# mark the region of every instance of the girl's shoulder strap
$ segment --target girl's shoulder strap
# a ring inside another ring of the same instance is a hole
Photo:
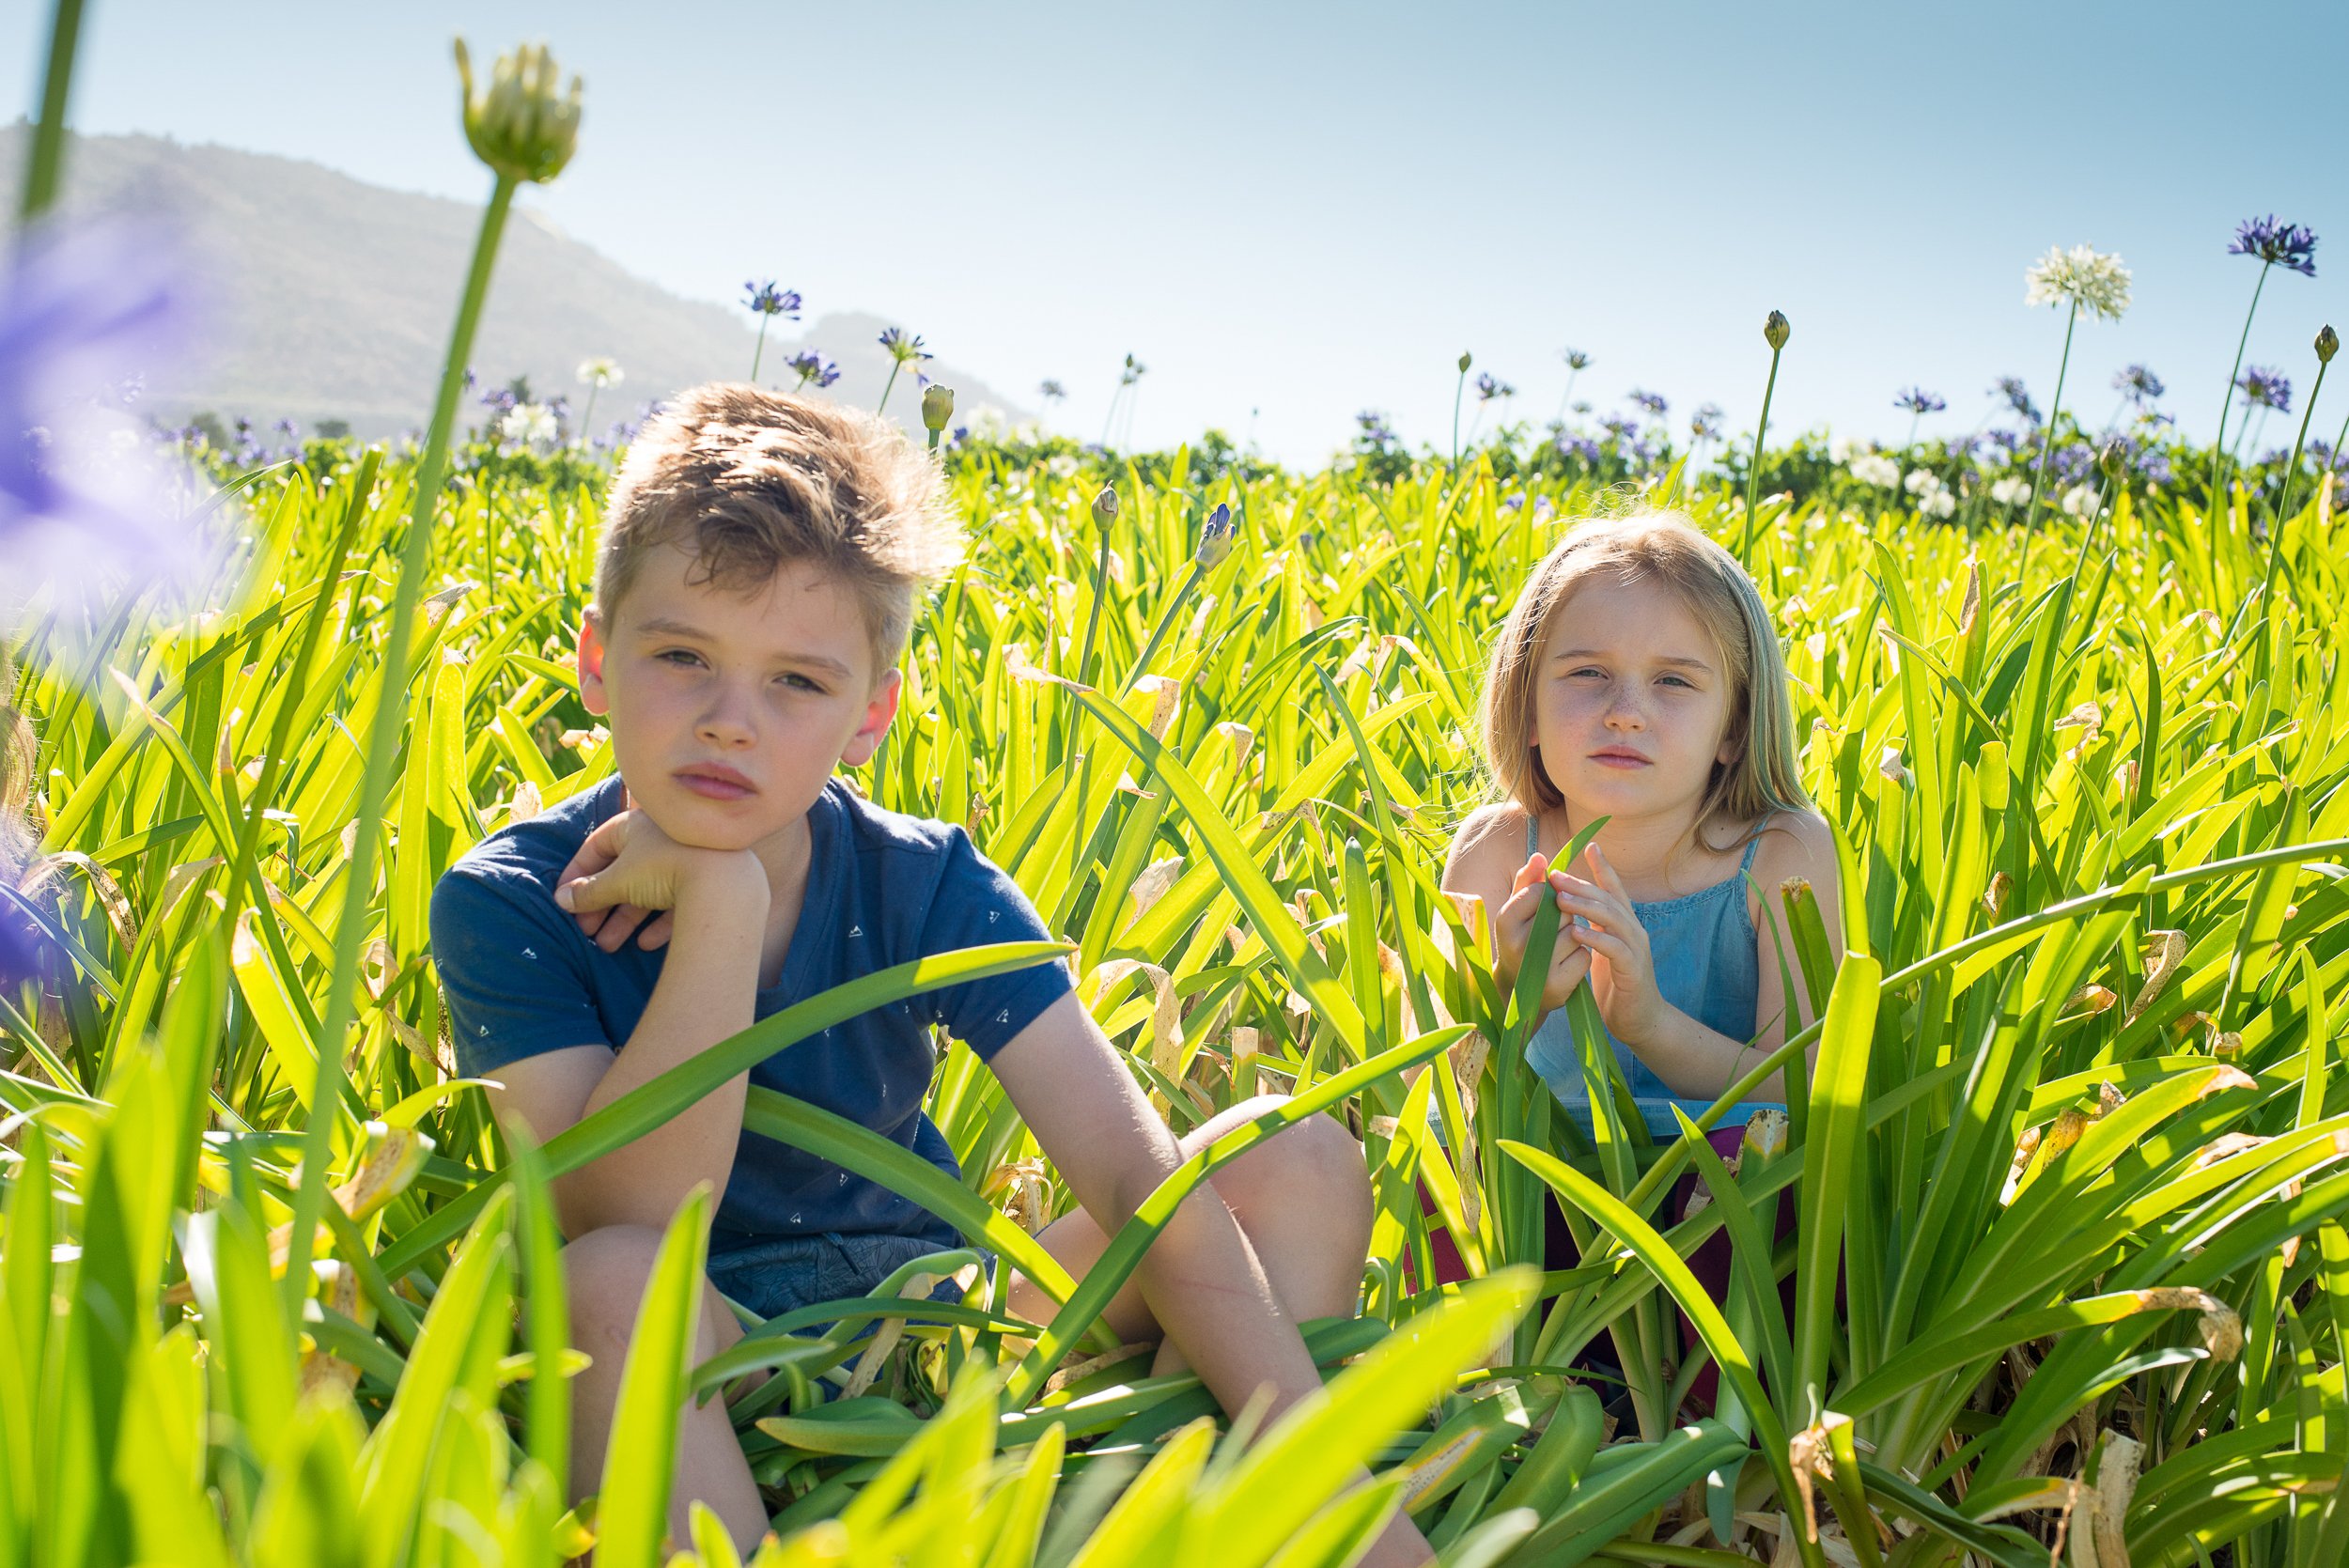
[[[1539,826],[1538,814],[1528,812],[1526,837],[1526,852],[1529,857],[1538,852],[1538,831]]]

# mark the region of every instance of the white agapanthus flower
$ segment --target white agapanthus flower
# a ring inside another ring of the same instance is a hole
[[[624,371],[614,359],[607,356],[597,356],[584,361],[578,366],[577,379],[580,383],[600,389],[619,384],[625,380]]]
[[[2062,495],[2061,503],[2062,510],[2067,514],[2076,517],[2087,516],[2098,508],[2096,491],[2090,485],[2082,484],[2072,488]]]
[[[1921,501],[1921,510],[1929,516],[1938,519],[1946,519],[1953,515],[1957,505],[1956,496],[1949,489],[1937,487],[1933,492]]]
[[[1878,454],[1863,454],[1851,458],[1847,470],[1857,481],[1873,487],[1889,489],[1900,485],[1902,476],[1900,466],[1893,458]]]
[[[1908,473],[1904,481],[1904,487],[1908,493],[1921,498],[1930,496],[1942,489],[1942,481],[1928,470],[1920,469]]]
[[[1833,436],[1828,442],[1828,456],[1831,462],[1840,466],[1848,462],[1855,454],[1863,449],[1856,444],[1851,439],[1843,436]]]
[[[517,405],[502,421],[501,433],[506,441],[520,444],[552,443],[559,438],[559,425],[551,409],[542,404],[532,402]]]
[[[1074,456],[1065,453],[1058,453],[1049,459],[1046,465],[1047,471],[1052,477],[1065,480],[1075,476],[1080,467],[1078,460]]]
[[[2027,271],[2027,306],[2070,304],[2103,318],[2119,319],[2130,303],[2131,273],[2116,255],[2098,253],[2083,244],[2067,251],[2056,246]]]
[[[2001,506],[2026,502],[2031,498],[2032,488],[2030,482],[2017,476],[2009,475],[1996,481],[1990,486],[1988,493],[1992,502]]]

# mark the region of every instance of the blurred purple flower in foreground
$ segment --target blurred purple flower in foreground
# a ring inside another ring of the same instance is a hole
[[[166,451],[107,394],[173,359],[187,337],[189,305],[175,248],[150,230],[116,225],[44,232],[28,239],[11,264],[0,261],[0,635],[6,635],[27,598],[48,585],[64,600],[76,601],[102,588],[119,592],[192,574],[202,563],[201,542],[167,497]]]
[[[2236,383],[2251,405],[2272,409],[2287,414],[2291,411],[2291,381],[2281,372],[2274,368],[2252,365],[2246,367]]]
[[[1895,397],[1893,406],[1920,416],[1927,413],[1943,411],[1947,407],[1945,399],[1938,395],[1918,387],[1911,387]]]

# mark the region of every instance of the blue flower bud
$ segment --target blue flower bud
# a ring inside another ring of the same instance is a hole
[[[1195,562],[1202,570],[1210,570],[1221,564],[1230,553],[1234,543],[1231,507],[1226,504],[1219,504],[1205,522],[1195,554]]]

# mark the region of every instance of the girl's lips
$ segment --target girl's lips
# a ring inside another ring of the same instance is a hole
[[[721,800],[732,800],[745,798],[755,792],[749,786],[698,773],[684,772],[675,775],[678,783],[691,791],[707,799]]]
[[[1625,769],[1643,768],[1650,765],[1648,759],[1625,753],[1600,753],[1592,754],[1591,760],[1603,767]]]

